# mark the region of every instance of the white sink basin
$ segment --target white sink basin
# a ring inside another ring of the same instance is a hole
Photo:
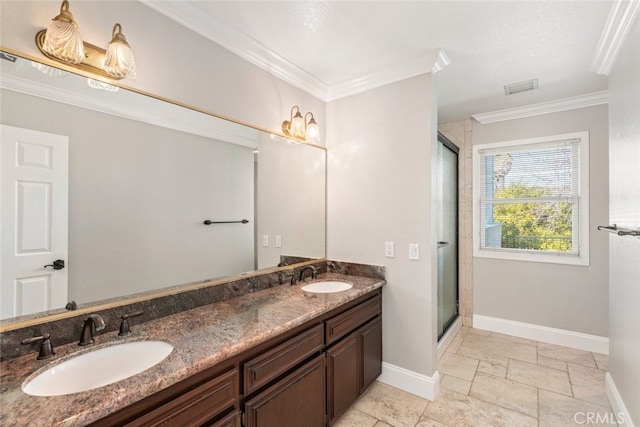
[[[344,291],[352,288],[354,286],[352,284],[347,282],[341,281],[319,281],[308,284],[302,287],[303,291],[314,293],[332,293]]]
[[[85,353],[51,367],[23,385],[22,389],[25,393],[36,396],[54,396],[70,394],[89,390],[104,386],[127,378],[137,374],[157,364],[166,358],[172,351],[174,347],[170,344],[160,341],[137,341],[123,344],[119,344]]]

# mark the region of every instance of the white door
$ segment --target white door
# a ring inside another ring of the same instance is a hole
[[[68,137],[3,125],[0,125],[0,197],[2,204],[0,215],[0,319],[18,316],[64,307],[67,301],[67,268],[52,267],[56,260],[67,261],[68,239]]]

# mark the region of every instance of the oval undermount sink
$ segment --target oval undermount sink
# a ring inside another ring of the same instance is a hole
[[[160,341],[139,341],[110,346],[85,353],[64,362],[54,365],[23,385],[23,391],[27,394],[35,396],[54,396],[65,395],[89,390],[108,385],[135,375],[158,364],[170,354],[174,347],[168,343]]]
[[[319,281],[308,284],[302,287],[303,291],[314,293],[332,293],[344,291],[352,288],[353,284],[347,282],[341,281]]]

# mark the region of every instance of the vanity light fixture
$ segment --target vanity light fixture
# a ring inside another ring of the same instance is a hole
[[[319,128],[311,112],[305,113],[304,119],[297,105],[291,108],[290,120],[282,122],[282,128],[284,135],[307,142],[314,143],[319,142]],[[306,118],[309,114],[311,117],[307,123]]]
[[[125,78],[133,79],[136,75],[136,67],[134,57],[130,47],[125,37],[122,33],[122,28],[119,22],[115,24],[112,31],[112,39],[107,50],[83,41],[78,30],[78,26],[69,10],[69,4],[67,0],[63,0],[60,10],[60,14],[56,16],[46,30],[39,31],[36,35],[36,44],[40,51],[50,59],[87,71],[106,77],[118,80]]]

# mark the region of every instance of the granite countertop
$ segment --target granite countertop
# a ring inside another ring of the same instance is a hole
[[[353,283],[353,289],[331,294],[312,294],[301,290],[302,285],[290,286],[284,285],[260,291],[137,325],[133,322],[131,335],[125,338],[117,337],[117,332],[95,335],[96,342],[88,348],[81,348],[74,343],[54,348],[56,355],[51,359],[42,361],[36,360],[37,353],[0,363],[0,426],[16,425],[79,426],[95,421],[195,374],[222,361],[376,289],[384,285],[383,280],[329,273],[320,276],[318,280],[343,280]],[[142,340],[162,340],[174,345],[174,350],[164,361],[137,375],[97,389],[63,396],[41,397],[30,396],[22,392],[21,385],[42,371],[75,355],[120,343]]]

